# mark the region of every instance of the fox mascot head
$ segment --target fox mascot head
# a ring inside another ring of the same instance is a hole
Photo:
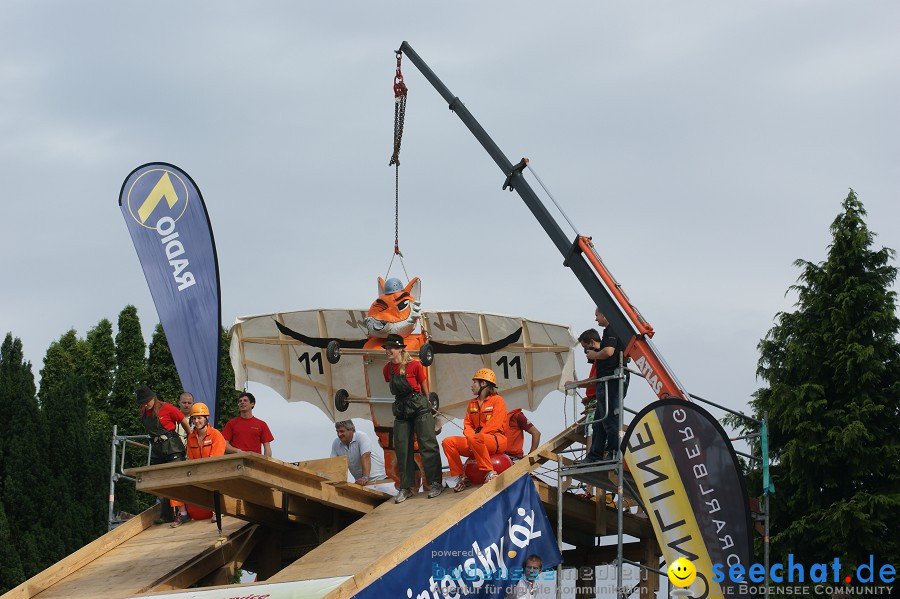
[[[378,292],[379,296],[373,303],[368,311],[365,323],[369,337],[386,338],[390,333],[405,337],[412,333],[420,317],[421,309],[419,300],[421,287],[420,279],[416,276],[404,287],[401,281],[396,278],[389,278],[386,282],[379,276],[378,281]]]

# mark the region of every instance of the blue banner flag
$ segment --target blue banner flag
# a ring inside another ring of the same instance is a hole
[[[563,560],[550,524],[531,477],[524,476],[445,531],[376,581],[355,595],[356,599],[393,597],[415,599],[437,599],[475,595],[482,597],[503,597],[524,578],[525,559],[534,554],[541,558],[544,571],[538,574],[536,584],[544,587],[555,588],[554,571],[549,570]]]
[[[206,403],[210,410],[210,421],[215,423],[219,369],[221,310],[218,266],[214,240],[205,204],[198,188],[189,175],[174,165],[163,163],[150,163],[139,167],[128,175],[120,191],[119,204],[135,247],[184,390],[191,392],[195,400]],[[177,398],[160,398],[169,402]]]

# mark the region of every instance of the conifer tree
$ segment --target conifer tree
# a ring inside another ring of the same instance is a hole
[[[104,317],[97,325],[88,332],[86,338],[88,353],[88,361],[85,373],[88,380],[88,391],[90,404],[93,409],[106,413],[110,407],[110,399],[116,372],[116,348],[113,338],[111,322]]]
[[[52,557],[59,559],[78,549],[105,531],[107,505],[104,501],[107,491],[104,473],[109,462],[105,452],[99,455],[88,428],[89,403],[88,399],[89,379],[87,369],[89,355],[88,344],[78,338],[74,330],[70,330],[48,348],[41,374],[39,397],[49,431],[52,431],[53,443],[48,444],[48,454],[56,474],[53,478],[53,494],[44,501],[53,506],[54,534],[60,535],[62,542],[61,552]]]
[[[0,502],[0,593],[4,593],[21,583],[25,578],[18,552],[10,528],[2,502]]]
[[[116,368],[115,347],[110,320],[104,318],[88,332],[85,342],[86,350],[83,355],[86,363],[81,369],[87,376],[88,424],[88,441],[90,454],[96,456],[96,462],[91,464],[91,469],[87,477],[90,481],[85,498],[92,507],[104,506],[103,526],[107,525],[105,514],[108,506],[110,448],[112,433],[112,424],[109,417],[109,408]]]
[[[768,411],[770,454],[776,462],[771,471],[777,492],[771,501],[772,551],[783,559],[792,552],[795,562],[822,563],[840,557],[843,571],[865,562],[874,554],[876,564],[900,563],[900,529],[896,516],[900,511],[900,354],[896,294],[891,289],[898,270],[888,262],[895,256],[890,248],[873,249],[874,235],[865,224],[865,208],[851,189],[831,227],[832,240],[825,262],[795,261],[802,272],[792,290],[798,294],[797,311],[777,314],[776,323],[759,345],[758,374],[768,385],[758,391],[752,404],[757,417]]]
[[[110,423],[118,426],[119,435],[133,435],[145,433],[139,419],[139,410],[135,402],[135,388],[147,382],[146,346],[135,306],[129,305],[120,312],[117,325],[118,331],[115,338],[115,351],[116,367],[109,412]],[[116,486],[116,510],[137,514],[148,507],[155,500],[146,494],[138,495],[132,483],[124,482]],[[126,467],[132,467],[146,462],[147,452],[127,449]]]
[[[221,340],[220,344],[219,369],[218,410],[216,414],[217,427],[220,431],[229,420],[238,416],[239,412],[237,402],[239,391],[235,389],[235,378],[230,359],[230,350],[231,336],[226,329],[221,328],[220,332]]]
[[[120,312],[117,325],[118,331],[115,338],[115,349],[116,367],[109,413],[111,421],[114,425],[118,425],[120,434],[139,434],[144,432],[139,420],[139,413],[135,403],[135,391],[138,386],[147,383],[147,375],[146,346],[136,308],[130,304]]]
[[[149,347],[148,370],[147,384],[155,391],[159,399],[177,405],[177,400],[183,389],[162,325],[157,323]]]
[[[0,421],[0,479],[0,497],[12,541],[24,577],[33,575],[49,564],[47,555],[60,549],[57,538],[42,533],[41,528],[47,517],[46,497],[51,494],[52,478],[50,474],[44,421],[37,402],[35,384],[30,362],[25,361],[21,341],[7,334],[0,350],[0,401],[4,407],[4,414]],[[21,581],[4,579],[4,584],[18,585]],[[17,571],[13,562],[11,573]]]

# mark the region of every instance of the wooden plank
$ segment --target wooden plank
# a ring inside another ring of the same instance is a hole
[[[338,456],[322,459],[310,460],[294,463],[295,466],[304,470],[316,473],[317,475],[328,479],[337,482],[347,481],[348,465],[348,456]]]
[[[80,569],[97,558],[139,534],[153,524],[153,520],[158,514],[158,507],[153,506],[73,553],[14,588],[4,595],[4,599],[30,599],[44,590]]]
[[[191,521],[176,529],[165,526],[151,526],[132,538],[98,557],[77,571],[71,573],[43,591],[33,596],[37,599],[84,599],[100,597],[107,599],[132,596],[152,587],[155,581],[162,579],[198,555],[215,550],[223,545],[217,540],[219,536],[216,526],[206,521]],[[223,522],[223,532],[228,538],[245,527],[253,526],[233,518],[225,518]]]

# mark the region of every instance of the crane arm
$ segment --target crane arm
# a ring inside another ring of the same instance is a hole
[[[652,343],[653,329],[630,302],[597,253],[590,238],[579,236],[572,243],[521,173],[528,164],[525,158],[514,166],[458,97],[457,98],[405,40],[398,51],[409,59],[449,105],[450,110],[454,112],[475,137],[506,176],[503,187],[517,192],[564,258],[564,265],[571,270],[620,338],[629,339],[625,352],[626,356],[632,359],[658,398],[673,397],[689,398],[689,394],[674,375]]]

